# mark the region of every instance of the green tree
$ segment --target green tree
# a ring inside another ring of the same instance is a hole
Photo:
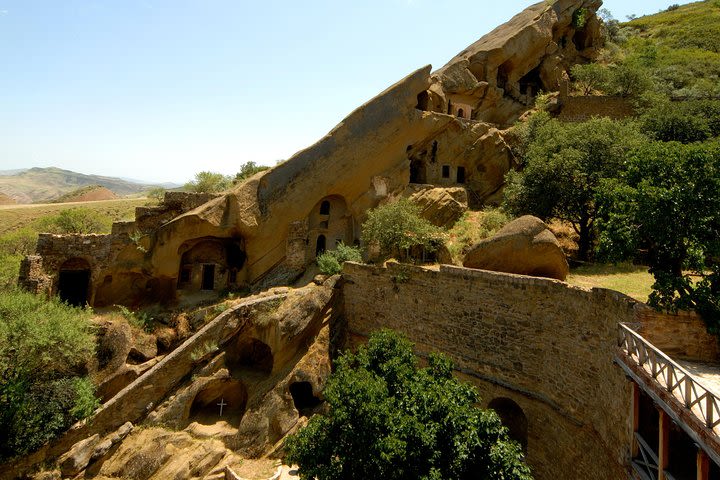
[[[241,165],[239,172],[235,176],[233,180],[233,184],[239,183],[254,175],[259,172],[264,171],[269,169],[271,167],[255,164],[257,163],[253,161],[249,161]]]
[[[407,199],[402,198],[368,211],[368,216],[362,227],[362,240],[367,245],[379,245],[381,255],[386,258],[395,255],[404,258],[408,258],[413,247],[419,247],[428,252],[434,252],[442,242],[444,237],[444,231],[420,216],[419,208]]]
[[[718,142],[687,145],[674,142],[654,142],[636,151],[629,157],[627,170],[617,179],[606,181],[599,191],[599,252],[603,257],[615,261],[633,257],[640,248],[646,250],[651,272],[656,280],[649,301],[656,307],[668,309],[695,309],[703,316],[712,330],[720,333],[720,146]]]
[[[574,65],[571,69],[571,74],[575,84],[582,92],[585,95],[589,95],[598,90],[603,91],[607,88],[608,82],[610,78],[610,74],[607,67],[594,63],[588,64],[580,64]]]
[[[196,174],[194,180],[185,184],[184,189],[191,192],[202,193],[217,193],[228,189],[232,185],[232,181],[231,177],[218,173],[207,171],[203,171]]]
[[[162,202],[164,198],[165,192],[166,194],[166,189],[162,187],[154,187],[147,192],[147,197],[154,200],[158,202]]]
[[[652,82],[649,74],[646,68],[645,68],[637,62],[623,62],[610,68],[609,87],[610,93],[626,97],[637,97],[652,88]]]
[[[300,478],[323,480],[346,479],[422,480],[459,479],[531,479],[530,470],[523,462],[520,445],[508,439],[507,432],[495,412],[478,408],[479,397],[475,388],[452,377],[452,363],[443,356],[431,354],[426,368],[418,368],[412,345],[407,339],[388,329],[372,334],[367,345],[359,348],[357,354],[347,353],[340,357],[324,391],[324,396],[330,407],[327,415],[315,415],[306,427],[287,440],[287,460],[299,465]]]
[[[333,275],[342,272],[342,264],[347,261],[358,262],[362,262],[362,255],[359,247],[345,245],[344,243],[340,243],[335,249],[326,251],[317,257],[316,261],[322,274]]]
[[[11,289],[0,291],[0,459],[33,451],[76,421],[89,415],[98,405],[91,382],[81,376],[84,366],[94,352],[94,336],[90,321],[90,312],[63,304],[56,298],[49,300],[26,292]]]
[[[60,234],[80,234],[103,233],[109,233],[112,223],[111,218],[96,211],[85,208],[73,208],[62,210],[56,215],[51,215],[39,218],[34,227],[39,231]]]
[[[684,143],[689,143],[703,141],[709,138],[713,134],[709,121],[705,116],[703,111],[695,111],[688,105],[676,104],[666,101],[657,104],[646,110],[641,117],[641,125],[644,132],[654,139],[665,142],[672,141],[678,141]]]
[[[523,146],[522,170],[518,172],[512,171],[507,174],[504,203],[505,208],[514,215],[532,214],[544,220],[557,218],[571,223],[579,236],[579,255],[581,259],[588,259],[594,243],[594,224],[596,213],[595,195],[602,179],[615,177],[622,171],[627,153],[646,142],[646,138],[633,122],[619,122],[604,118],[595,118],[586,122],[569,124],[545,117],[544,122],[533,127],[533,134],[527,137],[527,145]]]

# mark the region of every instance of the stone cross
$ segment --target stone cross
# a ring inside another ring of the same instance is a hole
[[[221,402],[220,402],[216,404],[220,406],[220,414],[218,415],[222,416],[223,411],[223,407],[228,405],[225,401],[224,403],[224,398],[221,398]]]

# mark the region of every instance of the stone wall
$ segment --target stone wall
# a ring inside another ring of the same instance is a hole
[[[567,122],[580,122],[589,120],[592,116],[603,117],[608,117],[612,119],[622,119],[634,116],[635,111],[631,103],[627,98],[612,96],[563,96],[560,101],[560,111],[558,115],[559,120]]]
[[[647,340],[673,359],[690,360],[706,362],[717,362],[720,358],[720,349],[717,336],[707,332],[705,322],[694,312],[680,312],[673,314],[658,311],[643,305],[637,305],[636,310],[636,321],[641,325],[636,331]]]
[[[633,301],[615,292],[597,289],[588,291],[558,281],[445,266],[436,271],[392,263],[386,268],[347,263],[344,269],[344,299],[349,341],[351,345],[363,341],[370,332],[383,327],[399,330],[409,336],[422,356],[432,350],[444,352],[454,360],[462,377],[469,379],[478,386],[485,405],[497,397],[511,398],[522,408],[528,420],[528,440],[527,459],[537,479],[627,478],[625,467],[629,451],[631,427],[629,421],[630,397],[629,384],[621,370],[613,362],[619,321],[634,321]]]

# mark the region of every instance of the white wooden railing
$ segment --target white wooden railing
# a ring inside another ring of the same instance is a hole
[[[720,399],[696,380],[690,373],[641,336],[626,325],[619,323],[619,332],[618,343],[621,349],[656,381],[659,386],[674,396],[683,406],[694,414],[710,430],[717,434],[720,421]]]

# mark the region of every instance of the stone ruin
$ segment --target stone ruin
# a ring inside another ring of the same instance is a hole
[[[517,164],[508,143],[508,128],[530,108],[539,91],[556,91],[572,65],[593,59],[602,43],[596,11],[600,0],[560,0],[535,4],[462,51],[446,65],[432,73],[430,65],[418,69],[351,113],[321,140],[282,163],[243,182],[222,196],[168,193],[160,207],[138,207],[135,221],[115,224],[110,235],[40,235],[35,255],[28,256],[22,264],[19,284],[36,293],[58,294],[69,303],[99,307],[118,303],[132,307],[158,303],[172,304],[185,299],[207,299],[225,289],[262,288],[286,283],[298,277],[320,252],[339,243],[358,244],[361,225],[367,210],[400,195],[422,197],[422,207],[437,224],[449,221],[461,210],[499,201],[505,174]],[[578,11],[583,13],[584,23],[577,26]]]

